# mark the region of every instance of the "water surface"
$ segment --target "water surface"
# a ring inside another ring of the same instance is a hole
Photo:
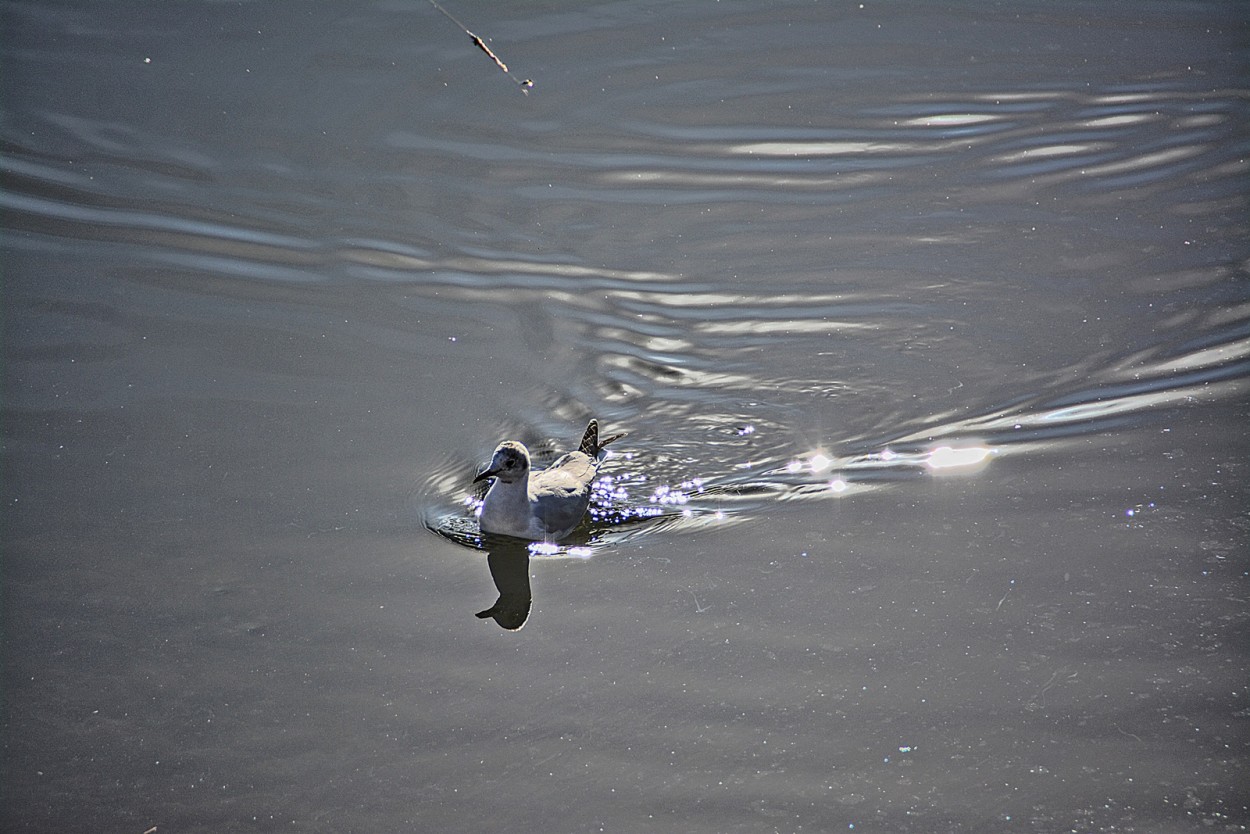
[[[535,80],[527,95],[430,4],[4,4],[3,151],[4,829],[11,830],[475,831],[503,826],[554,831],[1240,831],[1250,824],[1247,436],[1250,359],[1247,24],[1229,3],[623,3],[444,4],[520,77]],[[629,436],[613,446],[594,519],[563,547],[530,549],[476,535],[471,478],[501,438],[518,438],[546,456],[576,441],[589,416]],[[474,617],[499,598],[498,581],[525,600],[520,631]]]

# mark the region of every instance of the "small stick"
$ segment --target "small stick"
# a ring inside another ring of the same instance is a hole
[[[501,70],[519,86],[523,94],[528,95],[528,90],[534,86],[533,81],[529,79],[520,80],[510,71],[508,67],[487,45],[484,40],[469,29],[435,0],[428,0],[430,4],[469,36],[475,45],[483,51],[495,64]]]
[[[711,606],[703,606],[700,602],[697,596],[691,589],[687,589],[693,598],[696,606],[696,613],[701,614],[710,609]]]

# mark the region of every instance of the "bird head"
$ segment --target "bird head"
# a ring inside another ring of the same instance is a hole
[[[494,452],[490,466],[477,475],[474,479],[475,483],[490,477],[494,477],[503,482],[511,483],[526,477],[530,468],[530,458],[527,450],[524,445],[516,441],[505,441],[498,446]]]

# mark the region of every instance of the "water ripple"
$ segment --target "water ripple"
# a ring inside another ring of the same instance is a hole
[[[587,546],[611,536],[736,522],[777,502],[848,496],[902,481],[991,468],[1005,456],[1059,449],[1079,439],[1167,419],[1194,404],[1238,401],[1250,376],[1250,319],[1240,217],[1250,140],[1243,127],[1249,92],[1238,87],[1189,92],[1170,82],[1129,87],[900,91],[890,100],[841,99],[835,112],[798,100],[803,117],[740,125],[730,109],[708,110],[697,120],[665,119],[642,107],[581,133],[540,117],[458,133],[383,130],[373,149],[391,164],[389,180],[357,184],[350,165],[329,174],[263,154],[239,165],[186,143],[156,140],[106,120],[46,116],[63,135],[57,152],[9,139],[0,168],[8,247],[49,252],[111,252],[127,263],[128,280],[148,293],[149,307],[193,292],[214,298],[195,315],[251,322],[258,287],[370,287],[399,313],[356,332],[400,355],[437,363],[429,338],[407,334],[413,320],[454,313],[491,336],[474,346],[478,360],[507,364],[510,385],[535,402],[531,423],[601,410],[635,438],[603,483]],[[52,362],[85,346],[97,360],[124,351],[135,333],[91,307],[55,304],[30,309],[43,331],[75,335],[18,345],[23,361]],[[471,532],[471,503],[464,503],[464,460],[421,485],[434,529]],[[290,295],[269,326],[315,329],[342,297]],[[1057,250],[1035,228],[1083,222],[1090,205],[1112,207],[1084,246]],[[1156,193],[1180,231],[1119,221]],[[763,78],[743,94],[813,94],[810,77]],[[1039,303],[1057,333],[1025,348],[1018,342]],[[473,206],[444,213],[437,202],[446,193]],[[1121,280],[1105,292],[1092,289],[1113,268]],[[561,231],[549,236],[530,225],[530,214]],[[506,216],[519,203],[525,220]]]
[[[669,420],[656,409],[649,410],[649,420],[668,423],[675,414],[699,418],[698,438],[669,438],[663,447],[626,448],[613,456],[596,491],[595,510],[582,545],[594,547],[660,529],[679,532],[708,525],[736,523],[766,510],[769,502],[845,498],[895,482],[981,471],[1003,456],[1057,451],[1065,445],[1148,422],[1180,418],[1186,408],[1244,397],[1250,386],[1250,320],[1243,306],[1240,316],[1170,348],[1160,346],[1149,363],[1140,355],[1133,362],[1095,374],[1089,385],[899,434],[865,451],[797,447],[785,413],[772,420],[716,412],[714,404],[732,390],[755,391],[778,382],[722,373],[700,379],[694,371],[656,368],[648,372],[640,359],[625,363],[634,382],[655,391],[653,383],[706,385],[716,396],[697,398],[683,410],[670,390],[662,394],[669,402]],[[434,528],[462,525],[472,514],[475,496],[465,495],[460,513],[446,509],[462,491],[470,468],[460,463],[455,477],[432,476],[424,488],[426,506],[443,507],[437,519],[426,521]]]

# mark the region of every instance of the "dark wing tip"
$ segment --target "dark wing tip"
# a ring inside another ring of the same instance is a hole
[[[597,420],[592,418],[589,422],[580,442],[578,450],[579,451],[592,457],[596,456],[600,447],[598,440],[598,425]]]
[[[623,433],[613,434],[600,442],[598,434],[598,423],[596,419],[590,419],[579,445],[579,451],[593,458],[597,458],[603,448],[626,435]]]

